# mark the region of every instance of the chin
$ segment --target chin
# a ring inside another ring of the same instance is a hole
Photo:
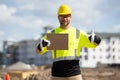
[[[63,26],[68,26],[70,24],[68,23],[66,24],[60,24]]]

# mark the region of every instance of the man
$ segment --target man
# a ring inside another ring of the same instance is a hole
[[[85,32],[80,30],[80,31],[70,25],[72,14],[71,8],[68,6],[64,4],[63,4],[59,7],[58,12],[58,18],[60,25],[60,26],[56,28],[52,31],[51,32],[51,33],[60,34],[68,34],[68,50],[52,50],[53,65],[52,68],[52,80],[82,80],[80,68],[79,64],[80,54],[80,49],[83,47],[91,48],[95,48],[101,41],[100,37],[94,34],[90,35],[89,35]],[[48,45],[49,41],[45,41],[47,40],[47,37],[45,36],[40,45],[40,43],[38,45],[36,49],[36,51],[38,54],[42,54],[46,52],[47,50],[46,46]],[[39,46],[42,44],[43,47],[42,48]]]

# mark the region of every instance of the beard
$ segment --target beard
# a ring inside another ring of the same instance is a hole
[[[60,25],[63,26],[68,26],[70,22],[60,22]]]

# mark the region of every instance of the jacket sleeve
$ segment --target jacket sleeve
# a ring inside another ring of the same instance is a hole
[[[89,35],[85,32],[81,30],[80,32],[79,41],[79,47],[94,48],[98,47],[97,46],[97,44],[93,42],[92,43],[89,39]]]

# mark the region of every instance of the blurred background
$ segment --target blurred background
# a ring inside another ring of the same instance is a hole
[[[88,32],[89,33],[94,30],[96,34],[101,35],[99,36],[103,39],[100,45],[95,49],[91,49],[83,48],[81,51],[81,57],[80,64],[82,68],[92,68],[90,69],[101,67],[119,67],[120,65],[120,46],[119,48],[120,42],[120,4],[120,0],[0,0],[0,67],[5,69],[11,65],[18,63],[16,62],[21,62],[21,63],[39,66],[46,65],[51,65],[52,61],[50,52],[49,52],[42,56],[39,56],[35,51],[36,43],[40,41],[38,40],[45,34],[49,31],[59,26],[59,23],[57,17],[57,11],[60,5],[64,3],[69,5],[72,9],[73,14],[72,17],[71,25],[81,30],[81,29]]]

